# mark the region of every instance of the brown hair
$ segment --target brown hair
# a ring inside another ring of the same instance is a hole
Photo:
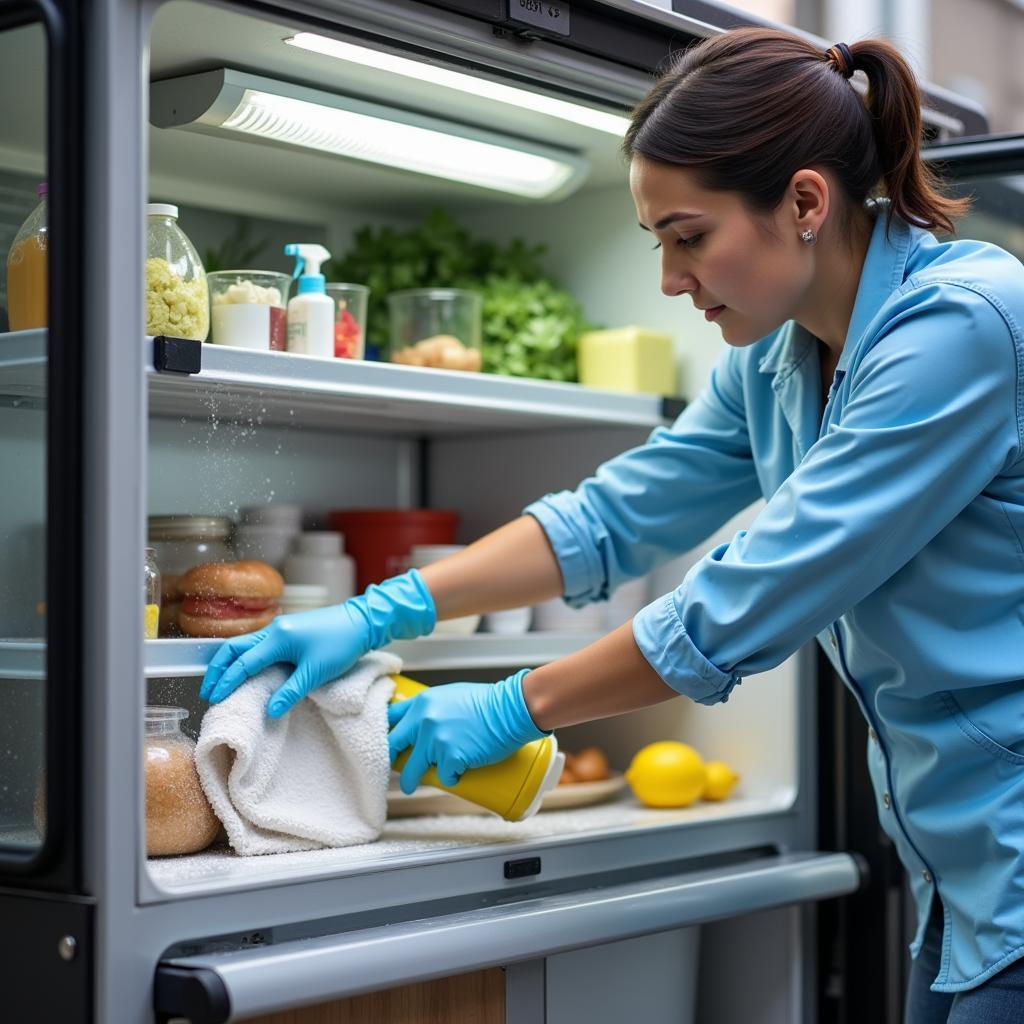
[[[899,52],[885,40],[870,39],[820,52],[813,43],[786,31],[745,27],[710,38],[680,54],[635,110],[621,149],[628,159],[637,156],[694,170],[705,188],[740,192],[753,209],[767,213],[778,208],[792,175],[802,167],[825,167],[834,174],[848,198],[847,214],[873,196],[887,196],[890,201],[887,226],[895,215],[921,227],[953,233],[955,219],[967,212],[969,200],[943,196],[933,172],[921,160],[920,94],[913,73]],[[869,88],[864,100],[847,79],[855,70],[864,72]]]

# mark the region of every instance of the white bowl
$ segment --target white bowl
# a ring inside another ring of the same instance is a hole
[[[523,607],[489,613],[483,616],[483,630],[490,633],[506,635],[514,635],[526,633],[529,629],[533,616],[533,609],[529,607]]]
[[[437,622],[432,635],[462,636],[474,633],[479,625],[481,616],[477,615],[471,615]]]
[[[599,603],[592,603],[580,609],[572,609],[560,598],[555,598],[534,606],[533,630],[543,632],[601,632],[604,627],[603,606]]]

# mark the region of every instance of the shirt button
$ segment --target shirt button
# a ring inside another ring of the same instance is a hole
[[[884,806],[887,810],[891,808],[891,797],[889,793],[885,792],[882,797],[882,801]]]
[[[930,872],[927,868],[922,871],[922,877],[925,882],[929,884],[932,882],[932,877]]]
[[[871,741],[877,743],[878,741],[878,737],[876,732],[873,727],[869,727],[868,734]]]
[[[837,651],[838,647],[836,638],[834,634],[829,634],[829,643],[833,651]]]

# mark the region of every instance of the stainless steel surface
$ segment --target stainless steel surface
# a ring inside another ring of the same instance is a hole
[[[860,870],[848,854],[792,854],[760,860],[732,868],[689,873],[567,894],[520,900],[507,905],[241,951],[168,959],[165,966],[215,971],[230,995],[231,1020],[490,966],[512,963],[579,947],[681,927],[745,912],[851,893],[861,885]]]

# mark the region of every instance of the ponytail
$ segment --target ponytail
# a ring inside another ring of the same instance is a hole
[[[864,102],[872,119],[884,186],[884,193],[890,200],[889,217],[898,216],[911,223],[934,230],[953,233],[955,220],[966,213],[971,201],[967,199],[954,199],[941,194],[936,176],[920,157],[922,126],[920,110],[921,98],[915,78],[906,61],[892,45],[882,39],[870,39],[852,44],[853,69],[863,71],[868,81],[868,91]]]
[[[705,188],[739,192],[753,209],[767,213],[777,208],[794,173],[802,167],[826,167],[835,176],[853,209],[875,196],[889,197],[888,221],[897,216],[926,229],[953,232],[955,219],[967,212],[969,200],[942,196],[936,177],[921,159],[920,94],[911,69],[893,46],[878,38],[832,48],[824,55],[809,41],[786,31],[746,27],[711,37],[682,53],[635,109],[621,149],[629,160],[636,156],[691,169]],[[863,99],[848,79],[858,69],[868,78],[867,96]]]

